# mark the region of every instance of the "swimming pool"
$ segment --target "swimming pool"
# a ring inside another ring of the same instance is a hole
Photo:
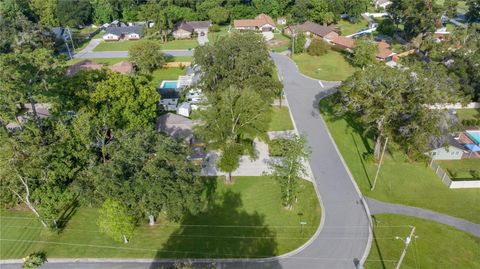
[[[178,86],[178,81],[169,80],[166,80],[162,81],[160,88],[169,89],[176,89]]]
[[[480,131],[466,131],[467,135],[478,145],[480,145]]]

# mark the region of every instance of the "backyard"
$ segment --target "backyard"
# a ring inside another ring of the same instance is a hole
[[[355,23],[351,23],[350,21],[341,19],[337,24],[333,25],[334,27],[338,27],[341,31],[341,35],[345,36],[353,34],[358,32],[362,29],[364,28],[368,28],[368,22],[364,19],[360,17],[359,21]]]
[[[480,180],[480,159],[476,159],[448,160],[442,161],[437,161],[441,168],[448,173],[449,177],[453,180],[459,180],[463,179],[466,180],[470,180],[475,179]]]
[[[269,131],[279,131],[292,130],[294,129],[293,124],[291,120],[290,113],[288,107],[284,106],[280,107],[276,106],[271,107],[271,119],[269,127]]]
[[[398,236],[404,239],[410,234],[411,226],[416,226],[415,234],[417,238],[413,239],[401,266],[402,269],[412,268],[460,268],[465,269],[472,268],[480,268],[479,250],[480,248],[480,239],[452,227],[434,222],[411,217],[397,215],[383,214],[373,216],[374,224],[374,237],[371,250],[367,260],[365,263],[365,268],[374,269],[394,269],[404,247],[404,241],[394,238]]]
[[[420,207],[468,220],[480,224],[480,189],[448,189],[431,169],[426,162],[419,162],[408,160],[403,152],[394,144],[390,142],[379,176],[375,191],[370,191],[377,167],[368,157],[373,149],[372,137],[364,134],[364,129],[351,119],[339,118],[334,115],[333,106],[333,98],[329,97],[320,101],[320,110],[333,137],[340,151],[363,194],[382,201]]]
[[[186,69],[184,68],[173,67],[171,68],[161,68],[154,71],[153,72],[151,76],[151,84],[155,86],[156,87],[160,86],[161,82],[164,80],[177,80],[179,75],[185,75],[186,73]]]
[[[213,44],[220,38],[229,34],[229,32],[230,26],[221,26],[220,29],[220,31],[216,32],[214,32],[210,30],[208,33],[208,35],[209,43]]]
[[[465,120],[467,120],[480,119],[480,109],[456,109],[456,114],[460,121]]]
[[[99,45],[95,47],[93,51],[128,51],[130,47],[138,41],[130,40],[122,40],[120,41],[114,41],[106,42],[102,41]],[[198,43],[196,39],[185,39],[183,40],[172,40],[165,43],[161,43],[158,41],[161,46],[161,49],[165,50],[186,49],[192,49],[198,46]]]
[[[342,81],[346,79],[352,75],[356,70],[345,58],[344,54],[340,52],[332,50],[329,50],[327,54],[320,56],[312,56],[306,53],[294,55],[293,59],[297,65],[300,71],[304,74],[315,79],[319,79],[329,81]]]
[[[205,178],[205,205],[201,214],[188,216],[179,224],[160,219],[154,228],[142,223],[137,229],[129,244],[118,243],[101,233],[96,225],[98,210],[94,208],[79,208],[67,224],[64,230],[58,234],[43,230],[30,211],[22,210],[0,211],[0,259],[21,258],[34,251],[45,251],[49,258],[67,257],[72,258],[88,257],[93,258],[125,258],[206,257],[210,258],[263,257],[278,255],[294,250],[307,241],[315,232],[320,222],[320,207],[312,184],[307,181],[300,181],[298,201],[291,211],[284,209],[281,203],[280,188],[277,182],[269,177],[235,177],[235,185],[225,185],[222,178]],[[299,223],[301,220],[307,223],[302,230]]]

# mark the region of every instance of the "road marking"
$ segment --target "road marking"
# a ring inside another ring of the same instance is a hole
[[[324,87],[324,85],[323,84],[319,79],[318,82],[323,89]]]

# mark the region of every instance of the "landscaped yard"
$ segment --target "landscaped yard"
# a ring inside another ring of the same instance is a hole
[[[300,71],[304,74],[315,79],[319,79],[329,81],[342,81],[346,79],[352,75],[356,70],[345,58],[343,53],[331,50],[327,54],[320,56],[312,56],[306,53],[294,55],[293,59],[296,63]]]
[[[416,227],[415,234],[417,238],[412,240],[402,264],[401,269],[414,268],[460,268],[464,269],[475,268],[480,268],[480,239],[452,227],[434,222],[406,216],[383,214],[373,216],[377,223],[374,227],[374,238],[368,259],[364,264],[365,268],[374,269],[394,269],[404,247],[404,242],[394,238],[398,236],[404,239],[410,234],[410,225]]]
[[[120,41],[101,42],[97,47],[95,47],[93,51],[128,51],[130,47],[138,41],[136,40],[122,40]],[[198,43],[196,39],[186,39],[182,40],[175,40],[169,41],[164,44],[159,42],[161,49],[165,50],[186,49],[192,49],[198,46]]]
[[[280,107],[276,106],[271,107],[271,121],[269,127],[269,131],[279,131],[292,130],[294,129],[292,121],[290,115],[288,107],[284,106]]]
[[[339,27],[341,31],[341,35],[345,36],[353,34],[358,32],[363,28],[368,28],[368,23],[365,19],[361,18],[360,18],[358,22],[354,23],[352,23],[347,20],[341,20],[335,25],[333,26],[338,27]]]
[[[155,70],[152,74],[152,79],[151,84],[155,86],[156,87],[160,86],[161,82],[164,80],[177,80],[179,75],[185,75],[186,73],[186,69],[178,68],[162,68]]]
[[[67,65],[72,65],[81,61],[86,60],[90,60],[99,64],[102,64],[108,66],[112,65],[125,60],[128,60],[128,58],[98,58],[92,59],[78,58],[74,58],[67,61]]]
[[[453,179],[480,179],[480,159],[462,159],[464,160],[459,160],[437,161],[437,162],[443,170],[447,172],[449,176]]]
[[[363,131],[342,118],[336,118],[333,114],[331,97],[320,101],[321,112],[334,139],[341,153],[363,194],[370,197],[383,201],[403,204],[425,208],[469,220],[476,223],[480,223],[480,189],[448,189],[441,181],[431,168],[424,162],[416,162],[407,160],[405,154],[396,148],[391,142],[381,169],[375,191],[371,191],[371,185],[375,175],[377,165],[368,160],[364,155],[373,151],[373,144],[370,136],[365,136]]]
[[[80,208],[73,216],[63,231],[59,234],[43,231],[38,222],[29,211],[0,211],[0,259],[21,258],[35,251],[45,251],[49,258],[67,257],[72,258],[88,257],[93,258],[126,258],[205,257],[211,258],[262,257],[278,255],[295,249],[307,241],[315,232],[319,224],[320,216],[320,207],[312,184],[307,181],[301,181],[298,201],[291,211],[284,209],[281,203],[279,184],[270,177],[235,177],[235,185],[225,185],[222,178],[214,179],[205,178],[206,192],[212,194],[202,213],[195,216],[186,216],[181,224],[171,223],[165,220],[159,220],[159,225],[153,227],[143,224],[135,230],[135,234],[128,244],[118,243],[100,232],[96,224],[99,210],[92,208]],[[307,222],[302,232],[299,221]]]
[[[230,26],[224,26],[220,27],[220,32],[215,32],[209,31],[208,34],[209,43],[213,44],[220,38],[229,34],[229,30]]]

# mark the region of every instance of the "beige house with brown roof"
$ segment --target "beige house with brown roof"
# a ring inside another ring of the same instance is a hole
[[[246,19],[234,20],[234,25],[235,29],[242,30],[256,30],[264,32],[270,32],[276,29],[276,25],[272,18],[271,17],[263,13],[259,15],[254,19]]]
[[[315,23],[313,22],[308,21],[304,23],[299,25],[293,25],[288,27],[284,29],[284,34],[291,36],[294,31],[298,32],[302,32],[307,36],[319,38],[326,40],[327,42],[331,42],[334,39],[340,35],[336,32],[335,32],[333,28]]]

